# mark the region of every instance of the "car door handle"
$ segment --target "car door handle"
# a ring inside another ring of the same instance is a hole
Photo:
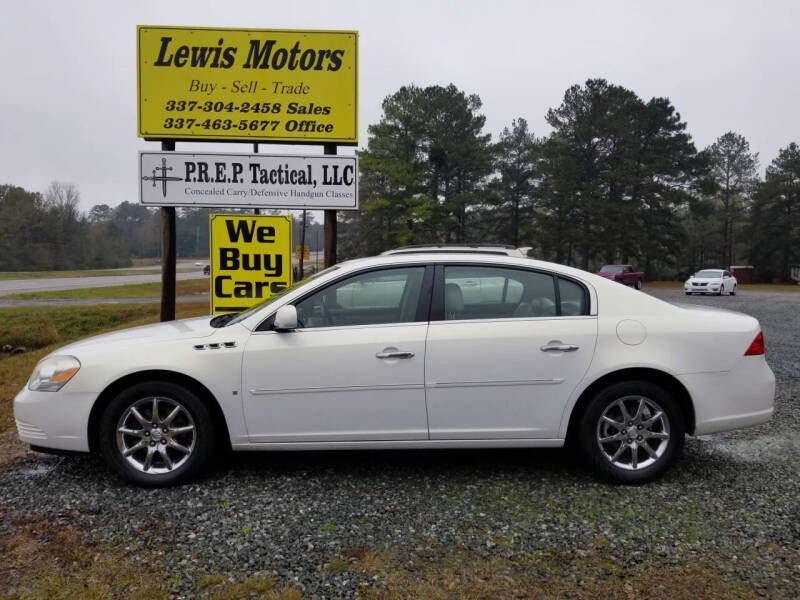
[[[403,359],[410,358],[414,357],[414,353],[409,351],[384,351],[376,354],[376,358],[382,359],[399,358]]]
[[[540,350],[544,352],[573,352],[578,350],[580,346],[569,344],[563,344],[559,342],[552,342],[541,346]]]

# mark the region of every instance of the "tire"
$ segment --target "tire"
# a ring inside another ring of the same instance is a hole
[[[584,459],[601,478],[614,483],[639,484],[654,480],[664,474],[677,457],[683,445],[685,431],[683,415],[677,402],[664,388],[646,381],[627,381],[611,385],[598,393],[588,404],[579,423],[579,442]],[[628,418],[624,419],[619,403],[626,407]],[[612,425],[610,421],[622,424],[619,428]],[[646,445],[651,452],[642,449]],[[608,439],[604,444],[600,439]]]
[[[635,289],[640,290],[642,289],[642,281],[639,279],[637,279],[634,284]]]
[[[734,285],[730,293],[730,295],[735,296],[736,294],[736,285]]]
[[[191,391],[174,383],[163,381],[151,381],[136,384],[118,394],[109,404],[104,412],[99,425],[99,449],[109,467],[124,479],[143,487],[161,487],[175,485],[190,480],[209,464],[214,447],[214,431],[210,414],[204,403]],[[153,401],[156,408],[156,418],[153,420]]]
[[[693,294],[690,292],[685,292],[685,295],[690,296]]]

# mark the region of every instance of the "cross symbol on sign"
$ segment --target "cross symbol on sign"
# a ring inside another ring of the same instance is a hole
[[[156,182],[162,182],[162,189],[163,197],[166,198],[167,192],[167,181],[182,181],[182,177],[168,176],[166,172],[173,170],[173,167],[166,167],[166,158],[161,158],[162,166],[153,168],[152,176],[144,176],[141,178],[145,181],[153,181],[153,187],[156,187]],[[161,171],[161,175],[157,175],[157,171]]]

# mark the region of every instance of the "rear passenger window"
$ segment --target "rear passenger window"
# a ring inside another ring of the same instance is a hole
[[[588,304],[585,289],[577,283],[562,278],[558,278],[561,313],[562,316],[572,316],[583,315],[588,312],[587,307]]]
[[[445,287],[444,291],[445,319],[451,320],[468,319],[517,318],[555,316],[557,312],[553,277],[547,274],[515,269],[509,269],[498,267],[487,267],[445,266]]]

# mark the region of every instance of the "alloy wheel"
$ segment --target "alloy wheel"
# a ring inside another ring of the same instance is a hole
[[[619,398],[607,406],[598,420],[596,431],[596,440],[604,458],[617,468],[634,471],[646,468],[658,461],[667,449],[670,439],[670,426],[668,417],[662,408],[652,399],[639,395],[631,395]]]
[[[185,464],[195,450],[197,437],[195,423],[189,411],[179,402],[170,398],[153,396],[137,400],[124,411],[117,424],[116,435],[116,444],[122,458],[131,466],[138,471],[149,474],[159,474],[171,472]]]

